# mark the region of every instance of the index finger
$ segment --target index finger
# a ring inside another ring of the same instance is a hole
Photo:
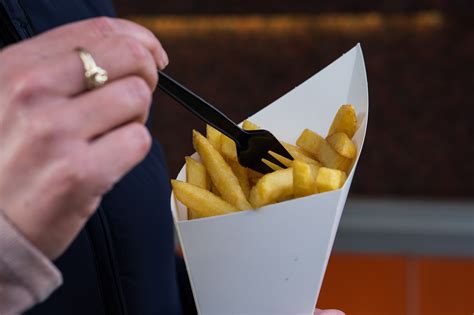
[[[141,42],[151,53],[160,69],[165,68],[169,61],[168,57],[160,42],[152,32],[144,27],[130,21],[120,19],[104,17],[98,17],[69,24],[57,28],[32,38],[22,43],[22,55],[31,55],[40,58],[48,58],[61,53],[72,51],[93,41],[101,41],[105,38],[114,35],[125,35],[133,37]],[[9,49],[15,51],[15,45]],[[30,53],[32,54],[25,54],[25,50]]]

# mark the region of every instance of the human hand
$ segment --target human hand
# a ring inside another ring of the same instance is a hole
[[[151,32],[131,22],[117,19],[98,18],[67,25],[0,51],[0,209],[26,238],[48,257],[54,259],[63,252],[98,206],[102,196],[126,173],[145,157],[151,145],[151,137],[143,124],[148,114],[152,94],[158,79],[156,70],[166,67],[168,58],[160,43]],[[91,53],[98,65],[107,70],[109,80],[103,87],[90,91],[86,90],[83,65],[76,51],[76,47],[82,47]]]
[[[345,313],[341,311],[337,310],[324,310],[316,309],[316,312],[315,310],[314,315],[345,315]]]

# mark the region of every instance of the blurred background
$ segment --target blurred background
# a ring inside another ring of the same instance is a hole
[[[364,53],[369,84],[370,112],[367,138],[338,233],[318,304],[322,308],[339,308],[352,315],[447,315],[474,315],[474,147],[474,18],[474,1],[470,0],[350,0],[332,1],[288,0],[175,0],[171,1],[115,0],[119,15],[133,20],[151,29],[159,37],[171,59],[167,72],[227,113],[236,122],[243,120],[290,90],[360,42]],[[157,93],[154,115],[154,135],[165,148],[171,177],[175,176],[183,163],[184,156],[192,153],[191,129],[204,130],[204,124],[162,93]]]

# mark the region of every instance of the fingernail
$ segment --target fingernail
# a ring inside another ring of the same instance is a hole
[[[160,62],[159,66],[161,71],[162,70],[169,64],[169,58],[165,50],[163,48],[162,52],[159,57]]]

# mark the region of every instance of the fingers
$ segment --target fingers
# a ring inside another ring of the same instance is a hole
[[[314,313],[314,315],[345,315],[345,313],[341,311],[332,309],[330,310],[324,310],[316,309]]]
[[[90,144],[88,155],[88,164],[92,169],[87,169],[87,173],[94,177],[91,181],[97,184],[96,194],[102,194],[109,190],[119,179],[129,171],[145,157],[149,150],[151,145],[151,137],[146,128],[142,125],[138,123],[130,123],[102,136]]]
[[[71,117],[73,132],[80,134],[81,137],[88,140],[92,139],[128,122],[135,120],[144,123],[147,118],[151,101],[151,91],[148,85],[142,78],[135,76],[131,76],[126,78],[114,81],[108,84],[103,87],[81,95],[73,99],[71,103],[66,107],[56,110],[61,111],[62,117]]]
[[[134,75],[141,77],[147,82],[150,89],[154,90],[158,81],[157,67],[156,63],[149,50],[133,37],[125,36],[111,36],[100,42],[96,43],[91,43],[83,46],[93,57],[97,65],[106,70],[108,74],[108,85],[112,81]],[[41,64],[38,70],[45,73],[44,80],[51,80],[49,85],[57,95],[66,96],[74,96],[86,90],[86,83],[84,75],[84,66],[77,51],[69,51],[60,56],[56,59],[51,59]]]
[[[126,36],[135,38],[137,40],[150,51],[160,69],[164,68],[168,63],[168,57],[161,44],[151,31],[135,23],[129,21],[104,17],[100,17],[69,24],[65,26],[57,28],[28,40],[21,45],[25,48],[22,48],[43,59],[47,59],[55,55],[73,51],[78,47],[86,46],[103,41],[106,38],[113,36]],[[115,49],[112,45],[109,49]],[[18,45],[17,47],[12,50],[18,49]]]

